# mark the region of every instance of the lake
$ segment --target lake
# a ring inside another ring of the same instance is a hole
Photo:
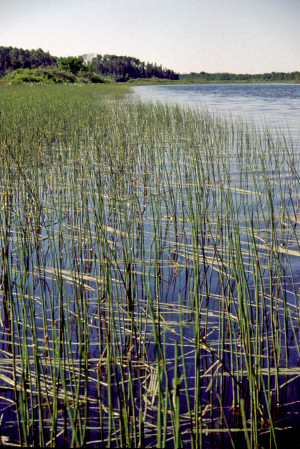
[[[300,312],[300,203],[299,152],[289,139],[245,124],[244,117],[259,125],[262,119],[299,136],[298,85],[266,85],[157,86],[134,88],[130,98],[119,84],[116,98],[111,86],[43,86],[0,88],[1,170],[0,221],[0,413],[0,441],[5,444],[46,447],[149,447],[240,448],[295,447],[287,441],[298,433],[300,418],[299,324]],[[233,121],[223,118],[229,115],[244,119]],[[185,108],[164,106],[176,102]]]
[[[280,130],[289,130],[295,138],[299,138],[300,130],[300,85],[292,84],[255,84],[221,84],[181,85],[140,86],[133,88],[133,95],[135,100],[159,102],[173,104],[179,104],[187,107],[200,108],[204,108],[213,112],[230,114],[234,117],[242,117],[248,120],[257,123],[265,123],[270,124]]]

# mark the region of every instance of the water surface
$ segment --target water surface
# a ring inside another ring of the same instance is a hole
[[[248,120],[253,120],[257,123],[266,123],[279,129],[291,132],[293,136],[298,138],[300,134],[300,85],[292,84],[278,84],[227,84],[175,85],[144,86],[134,87],[133,92],[134,98],[144,101],[157,101],[165,103],[178,104],[185,106],[200,108],[204,108],[214,112],[229,113],[234,117],[242,117]]]

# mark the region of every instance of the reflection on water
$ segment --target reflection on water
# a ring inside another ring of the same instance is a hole
[[[29,185],[23,168],[6,180],[4,169],[1,187],[6,193],[0,209],[0,247],[3,260],[1,268],[0,355],[2,393],[0,403],[6,435],[36,446],[43,440],[48,444],[97,447],[161,447],[157,432],[162,421],[167,447],[181,447],[173,439],[174,427],[180,429],[183,447],[232,447],[229,437],[234,439],[235,447],[245,447],[240,406],[245,400],[246,417],[258,419],[253,431],[270,440],[270,416],[277,428],[290,426],[289,417],[299,412],[299,253],[300,231],[298,162],[284,141],[254,135],[245,127],[205,116],[157,107],[141,108],[130,103],[102,105],[104,127],[89,129],[97,114],[93,113],[80,143],[70,145],[62,140],[48,147]],[[16,430],[19,414],[23,420],[24,438]],[[25,168],[31,174],[31,157]],[[213,89],[208,96],[218,98]],[[226,431],[232,429],[233,437]]]
[[[243,116],[258,123],[264,121],[273,125],[280,129],[288,129],[295,137],[299,138],[300,128],[300,85],[292,84],[277,84],[224,84],[182,85],[143,86],[133,87],[134,98],[144,101],[155,101],[173,103],[191,107],[203,107],[213,111],[230,113],[235,117]]]

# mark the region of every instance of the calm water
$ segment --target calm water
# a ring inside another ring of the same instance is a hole
[[[288,130],[292,133],[294,137],[299,138],[300,134],[300,85],[292,84],[277,84],[236,84],[178,85],[148,86],[134,87],[133,92],[134,98],[144,101],[156,101],[172,103],[191,107],[204,108],[216,112],[225,113],[229,113],[234,117],[242,117],[248,120],[253,120],[257,123],[264,122],[277,128],[283,130]]]
[[[297,254],[288,259],[282,251],[276,260],[276,270],[286,279],[278,282],[274,267],[274,292],[270,291],[269,272],[272,268],[268,253],[269,228],[262,230],[267,224],[268,204],[248,189],[264,189],[264,179],[256,166],[244,168],[242,154],[238,162],[226,151],[219,154],[231,181],[230,187],[219,159],[216,186],[207,180],[216,178],[214,168],[203,156],[203,171],[208,183],[199,190],[193,172],[188,168],[195,159],[189,158],[172,177],[176,161],[171,160],[171,149],[165,144],[159,158],[144,169],[142,165],[136,175],[129,171],[123,183],[131,194],[125,200],[115,201],[109,186],[114,186],[115,172],[108,166],[96,164],[91,179],[80,177],[76,202],[71,191],[66,191],[60,219],[55,190],[49,197],[48,189],[39,197],[44,210],[39,217],[40,238],[30,250],[31,237],[15,237],[21,233],[14,215],[6,235],[2,230],[0,242],[11,255],[9,260],[13,281],[11,289],[15,299],[15,315],[18,319],[14,335],[15,348],[12,353],[12,335],[5,326],[4,305],[0,311],[0,360],[1,364],[0,431],[11,439],[18,441],[16,396],[11,366],[15,362],[19,368],[24,353],[28,355],[28,378],[35,376],[33,332],[35,328],[40,349],[39,360],[43,388],[41,396],[44,402],[41,414],[49,441],[51,433],[51,394],[56,383],[59,401],[57,424],[59,437],[57,443],[62,446],[71,440],[72,427],[69,423],[60,377],[66,379],[66,390],[72,400],[77,394],[80,402],[74,406],[76,426],[78,416],[88,419],[87,447],[99,447],[101,425],[105,439],[110,431],[108,407],[114,408],[114,426],[119,430],[119,398],[131,398],[127,379],[132,379],[133,403],[128,405],[129,420],[139,419],[140,410],[145,410],[145,447],[155,447],[158,395],[154,388],[158,385],[157,352],[149,304],[155,298],[155,313],[161,317],[163,344],[171,389],[175,375],[182,380],[183,364],[175,371],[175,342],[184,356],[187,384],[179,380],[181,424],[185,446],[190,447],[190,433],[186,387],[193,407],[201,373],[201,419],[206,429],[213,429],[215,433],[203,432],[203,448],[232,447],[225,429],[238,427],[233,407],[240,379],[243,391],[248,395],[247,377],[239,321],[240,306],[235,278],[230,272],[229,254],[234,260],[235,254],[229,247],[227,232],[220,224],[220,217],[226,217],[220,200],[232,192],[240,228],[239,234],[243,259],[247,272],[247,299],[251,316],[251,349],[262,353],[261,367],[266,386],[275,392],[275,374],[278,369],[286,368],[279,378],[280,402],[274,413],[277,427],[286,421],[292,430],[299,427],[300,395],[298,368],[299,356],[298,293],[300,282],[299,245],[300,237],[298,219],[287,227],[280,214],[281,201],[286,200],[286,210],[291,218],[298,203],[298,178],[288,179],[293,172],[275,171],[271,160],[269,169],[278,242]],[[168,102],[230,114],[269,123],[300,136],[300,86],[294,85],[199,85],[135,87],[133,95],[134,100]],[[261,287],[265,306],[257,305],[249,228],[250,207],[253,212],[261,266]],[[24,382],[29,382],[19,369],[16,378],[21,385],[18,390],[20,402],[30,409],[33,403],[31,432],[28,441],[35,441],[39,420],[34,386],[22,396]],[[93,200],[86,204],[81,182],[103,204],[108,246],[101,246]],[[199,222],[199,262],[194,254],[192,210],[201,215],[201,204],[209,212]],[[111,267],[111,305],[106,305],[106,284],[100,280],[105,256]],[[196,350],[195,302],[199,296],[200,334],[209,345],[209,350],[201,343],[198,356]],[[108,340],[118,345],[116,352],[122,364],[109,365],[107,353]],[[61,257],[61,280],[58,281],[56,262],[52,254],[59,254],[61,229],[64,233]],[[69,166],[65,167],[68,180],[79,176],[72,159]],[[236,432],[236,447],[246,447],[242,432]],[[35,327],[31,325],[29,308],[34,297]],[[135,284],[132,305],[128,301],[132,279]],[[168,419],[168,437],[174,431],[170,412]],[[163,174],[158,191],[155,177],[157,172]],[[11,213],[23,217],[11,199],[13,206]],[[108,183],[103,190],[97,187],[100,179]],[[193,156],[187,143],[183,156]],[[45,189],[42,166],[40,192]],[[225,259],[221,271],[217,254]],[[2,223],[6,220],[3,206],[0,212]],[[109,321],[113,315],[115,331],[111,330]],[[69,357],[73,366],[65,366],[65,358]],[[261,325],[261,330],[256,330],[256,315]],[[222,391],[222,411],[217,394]],[[90,241],[86,236],[84,227],[87,222]],[[72,332],[72,344],[68,342],[67,332]],[[223,357],[217,366],[216,357],[220,352]],[[222,181],[224,185],[221,196],[218,184]],[[219,418],[226,413],[226,426]],[[275,338],[278,342],[275,368]],[[289,317],[282,305],[288,303]],[[27,273],[25,264],[34,268]],[[143,355],[140,348],[146,348],[147,356]],[[67,331],[61,332],[65,320]],[[200,193],[204,200],[195,201]],[[274,327],[276,333],[274,340],[271,332]],[[255,177],[258,184],[250,184]],[[167,389],[162,379],[162,390]],[[221,437],[216,434],[219,425]],[[82,320],[75,319],[81,313]],[[179,314],[179,299],[182,308]],[[85,343],[88,351],[82,350]]]

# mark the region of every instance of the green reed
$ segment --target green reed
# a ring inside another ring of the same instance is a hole
[[[297,395],[289,397],[298,377],[300,307],[297,271],[299,256],[299,162],[298,149],[292,139],[273,130],[205,111],[158,104],[143,104],[132,101],[127,89],[117,86],[26,86],[4,87],[0,90],[1,168],[0,229],[1,263],[1,411],[6,420],[1,436],[12,440],[15,445],[52,446],[157,447],[276,447],[279,433],[290,426],[283,410],[296,411]]]

